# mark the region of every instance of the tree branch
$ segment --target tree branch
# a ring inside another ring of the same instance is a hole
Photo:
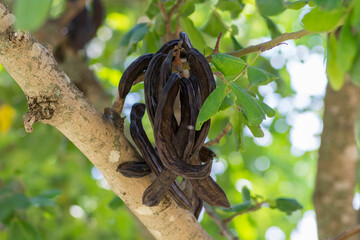
[[[213,146],[220,143],[221,139],[225,136],[227,135],[227,134],[231,129],[231,125],[230,120],[225,127],[216,138],[213,139],[208,142],[205,143],[204,146],[209,147],[209,146]]]
[[[360,234],[360,225],[357,225],[353,227],[349,229],[348,229],[342,233],[334,237],[327,239],[330,240],[344,240],[348,239],[353,236],[357,234]]]
[[[230,217],[223,220],[224,223],[227,224],[230,222],[236,217],[243,214],[255,211],[262,207],[262,205],[266,202],[261,202],[259,203],[258,203],[252,207],[243,211],[235,213],[235,214]]]
[[[157,239],[212,239],[197,222],[192,213],[181,208],[168,196],[163,199],[159,206],[155,207],[144,206],[141,201],[143,192],[152,182],[151,176],[138,179],[127,178],[116,172],[117,166],[122,162],[139,160],[140,156],[125,137],[122,131],[117,128],[96,109],[71,82],[67,75],[60,68],[49,50],[40,44],[28,33],[14,32],[13,25],[15,18],[8,10],[2,1],[0,0],[0,62],[22,89],[29,101],[29,111],[27,115],[31,122],[25,125],[29,126],[33,122],[40,122],[54,126],[73,142],[98,169],[106,179],[114,192],[124,201],[129,208],[144,224]]]
[[[238,240],[239,238],[233,235],[233,233],[228,229],[227,225],[212,209],[209,205],[205,204],[204,203],[204,207],[206,212],[213,221],[219,226],[220,230],[220,234],[224,235],[227,239],[232,240]]]

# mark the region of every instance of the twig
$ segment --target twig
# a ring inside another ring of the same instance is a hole
[[[235,214],[230,217],[223,220],[222,221],[226,224],[228,224],[230,222],[236,217],[243,214],[254,211],[258,210],[265,202],[261,202],[259,203],[258,203],[252,207],[243,211],[235,213]]]
[[[173,14],[178,10],[181,5],[183,1],[184,0],[178,0],[172,8],[167,13],[165,6],[162,1],[158,1],[158,5],[160,12],[162,15],[164,19],[165,37],[167,42],[173,38],[171,28],[171,19]]]
[[[348,239],[353,236],[357,234],[360,234],[360,225],[357,225],[353,227],[349,229],[348,229],[342,233],[334,237],[327,239],[330,240],[344,240]]]
[[[231,124],[229,121],[227,124],[220,134],[214,139],[213,139],[210,141],[204,144],[204,146],[208,147],[211,146],[218,144],[219,144],[219,143],[224,136],[231,130]]]
[[[222,32],[220,32],[219,36],[218,36],[216,44],[214,49],[213,54],[215,54],[219,53],[219,47],[220,41],[222,34]]]
[[[81,0],[77,1],[67,1],[66,11],[64,13],[57,22],[59,27],[63,27],[67,26],[70,22],[86,5],[89,1],[86,0]],[[92,0],[90,1],[91,2]]]
[[[300,31],[289,33],[285,33],[281,35],[278,37],[266,42],[255,45],[252,45],[243,49],[237,51],[226,53],[224,54],[232,55],[237,57],[241,57],[250,53],[269,50],[279,45],[283,42],[292,39],[298,39],[307,35],[315,33],[316,32],[310,32],[306,30],[300,30]],[[211,56],[206,58],[210,58],[211,61]]]
[[[220,234],[224,235],[227,239],[232,240],[238,240],[239,238],[233,235],[233,234],[228,228],[226,223],[224,223],[222,219],[213,211],[211,207],[206,204],[204,204],[204,207],[206,212],[211,219],[219,226],[220,230]]]

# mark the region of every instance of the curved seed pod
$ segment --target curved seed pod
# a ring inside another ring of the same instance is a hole
[[[199,180],[192,179],[190,180],[195,192],[196,192],[201,199],[213,206],[217,206],[221,207],[230,208],[230,204],[227,198],[225,193],[217,183],[216,183],[210,176],[203,179],[197,179]]]
[[[202,146],[204,143],[208,134],[210,127],[210,119],[204,123],[199,131],[196,131],[195,142],[194,146],[192,151],[193,153],[199,151]]]
[[[180,98],[181,104],[181,119],[180,123],[179,128],[176,134],[176,147],[178,154],[182,159],[185,162],[192,152],[193,147],[195,140],[196,108],[195,94],[191,83],[188,79],[183,77],[181,80]]]
[[[117,169],[117,171],[121,173],[123,176],[131,178],[139,178],[150,174],[151,172],[151,170],[149,166],[146,162],[142,161],[142,162],[131,161],[120,164]]]
[[[151,144],[147,137],[142,125],[141,121],[145,112],[145,104],[137,103],[132,106],[131,114],[130,119],[131,119],[130,128],[130,132],[133,139],[136,144],[140,150],[143,157],[150,168],[158,177],[161,172],[165,170],[162,163],[159,158],[157,153]],[[170,194],[180,207],[187,209],[191,209],[192,207],[191,201],[188,197],[176,183],[173,180],[169,192]],[[154,192],[159,191],[159,189],[155,189]]]
[[[143,195],[142,201],[144,205],[149,206],[154,206],[158,205],[163,197],[169,189],[172,184],[173,184],[177,177],[172,171],[168,169],[164,169],[151,185],[146,189]]]
[[[160,70],[160,74],[158,80],[158,81],[156,84],[156,89],[154,98],[156,99],[156,103],[158,103],[158,99],[161,92],[167,80],[171,75],[172,71],[172,65],[174,50],[172,49],[168,54],[161,66]]]
[[[203,200],[199,198],[198,199],[198,204],[194,211],[194,215],[197,220],[198,218],[203,206]]]
[[[164,53],[166,54],[175,47],[179,43],[179,39],[174,39],[172,40],[171,40],[164,44],[156,53],[156,54],[160,53]]]
[[[197,49],[193,48],[192,48],[188,51],[187,60],[188,61],[190,68],[190,74],[195,76],[199,83],[201,94],[201,104],[203,104],[205,100],[209,95],[216,87],[216,85],[214,77],[209,64],[203,54],[200,53]]]
[[[144,73],[144,72],[147,68],[150,62],[154,55],[154,54],[150,53],[149,54],[145,54],[141,56],[132,62],[124,72],[120,80],[118,88],[120,98],[125,98],[126,96],[129,92],[132,86],[136,80],[140,75]]]
[[[177,174],[182,176],[186,178],[203,178],[209,176],[212,162],[210,161],[202,165],[191,165],[186,163],[182,161],[177,154],[176,150],[172,143],[172,139],[174,139],[174,132],[168,130],[171,129],[171,122],[173,118],[173,107],[176,96],[179,89],[180,82],[181,76],[177,73],[173,73],[166,83],[162,92],[159,98],[159,104],[156,111],[155,118],[154,132],[156,132],[155,137],[155,141],[158,151],[160,158],[166,167],[170,169]]]
[[[146,71],[144,79],[144,88],[145,100],[150,121],[152,125],[153,126],[154,126],[154,122],[155,112],[157,105],[157,103],[152,102],[152,93],[156,90],[152,89],[154,85],[157,81],[157,79],[159,75],[161,65],[164,60],[166,56],[166,55],[162,53],[158,53],[153,57],[148,66],[148,70]]]
[[[186,33],[181,31],[179,34],[180,41],[181,40],[183,41],[182,45],[185,50],[188,51],[192,48],[193,48],[190,40],[187,34]]]

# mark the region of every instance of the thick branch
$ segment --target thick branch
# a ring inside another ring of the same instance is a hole
[[[141,201],[143,192],[152,182],[150,177],[135,179],[126,178],[115,171],[120,162],[139,160],[139,155],[120,130],[114,127],[114,125],[99,112],[95,108],[71,82],[67,75],[61,70],[50,52],[33,38],[30,34],[16,33],[12,30],[14,17],[0,0],[0,62],[19,85],[31,102],[27,116],[31,119],[52,125],[60,131],[79,148],[104,176],[113,190],[144,224],[157,239],[212,239],[196,221],[192,213],[179,208],[170,197],[165,197],[158,207],[145,207]]]

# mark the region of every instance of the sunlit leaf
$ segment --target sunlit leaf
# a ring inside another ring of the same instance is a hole
[[[247,91],[239,86],[236,82],[231,82],[230,85],[236,96],[236,104],[241,107],[244,111],[246,115],[249,127],[250,126],[256,126],[260,124],[265,118],[265,114],[261,107],[256,102],[253,97],[249,95]]]
[[[217,37],[220,33],[221,32],[224,34],[227,30],[227,26],[226,26],[221,18],[221,16],[215,11],[213,11],[203,29],[202,30],[210,35],[210,36]]]
[[[230,93],[226,95],[219,109],[220,111],[221,109],[221,111],[226,109],[232,106],[234,106],[235,96],[233,92],[230,92]]]
[[[159,12],[158,4],[158,0],[152,0],[148,8],[145,13],[146,13],[147,16],[151,19],[155,17]]]
[[[262,15],[271,16],[276,15],[284,11],[285,9],[283,0],[256,0],[256,4],[259,11]]]
[[[267,117],[274,117],[276,113],[276,111],[269,106],[267,104],[260,100],[256,99],[255,99],[257,103],[261,106]]]
[[[206,45],[204,40],[201,34],[190,19],[186,17],[180,17],[180,25],[183,31],[187,33],[190,37],[192,43],[196,48],[201,49]]]
[[[358,32],[360,32],[360,1],[355,1],[354,3],[354,7],[353,11],[351,15],[351,26],[352,26],[357,29]]]
[[[49,12],[50,6],[53,0],[38,0],[34,1],[24,0],[16,0],[14,7],[14,11],[16,18],[16,26],[21,29],[25,29],[30,31],[34,31],[44,23],[46,19]]]
[[[228,85],[224,84],[215,89],[206,99],[203,105],[200,110],[197,120],[196,125],[196,130],[200,130],[202,124],[213,116],[218,112],[221,105],[226,95],[226,90],[227,86]]]
[[[179,13],[183,16],[187,16],[192,14],[193,13],[195,9],[195,5],[193,1],[185,1],[181,6],[179,9]]]
[[[245,203],[235,204],[237,205],[232,205],[230,209],[228,209],[222,208],[223,211],[228,212],[241,212],[246,210],[254,206],[252,204],[251,202],[243,202]]]
[[[352,82],[360,86],[360,51],[357,55],[353,65],[352,68],[349,73],[350,73],[350,78]]]
[[[114,196],[114,197],[108,204],[108,206],[112,209],[116,209],[124,205],[124,203],[118,196]]]
[[[243,202],[251,202],[251,197],[250,190],[245,186],[244,186],[241,191]]]
[[[143,39],[145,35],[148,31],[148,28],[147,23],[140,23],[136,25],[130,30],[130,31],[125,34],[120,42],[120,46],[128,46],[134,44],[135,44]]]
[[[230,122],[233,130],[236,142],[237,150],[241,152],[244,151],[244,141],[243,130],[245,125],[243,121],[241,119],[240,112],[237,111],[233,113],[230,118]]]
[[[315,3],[319,6],[325,9],[326,10],[331,10],[341,7],[341,6],[343,2],[342,0],[315,0]]]
[[[160,39],[156,32],[154,31],[148,31],[144,38],[143,44],[143,48],[144,52],[149,53],[155,53],[160,47]]]
[[[264,137],[264,132],[262,130],[260,125],[256,126],[248,126],[249,129],[252,133],[254,137],[260,138]]]
[[[228,11],[231,13],[231,17],[236,19],[243,10],[245,5],[243,3],[236,0],[219,0],[216,6],[218,8],[222,10],[223,11]]]
[[[327,59],[326,70],[328,78],[330,85],[334,90],[338,90],[343,86],[345,77],[345,73],[344,69],[342,69],[338,61],[337,56],[337,47],[338,43],[335,36],[334,32],[333,32],[329,34],[328,40],[327,55]]]
[[[304,1],[295,1],[293,2],[286,2],[285,7],[288,9],[298,10],[302,8],[306,5],[306,2]]]
[[[225,54],[214,54],[211,61],[221,73],[225,76],[234,76],[239,74],[246,66],[247,65],[245,61],[240,58],[233,56]]]
[[[264,16],[264,20],[265,18],[266,23],[271,35],[272,40],[273,39],[281,35],[282,34],[275,23],[268,17]]]
[[[338,41],[337,48],[337,60],[340,66],[340,68],[342,68],[344,72],[346,72],[352,68],[353,63],[356,56],[357,48],[356,38],[355,37],[352,33],[352,28],[350,24],[350,18],[347,18],[344,25],[341,28],[340,36]]]
[[[278,198],[274,201],[276,201],[276,208],[277,208],[281,211],[285,212],[288,214],[290,214],[295,211],[303,208],[303,207],[296,199],[286,198]]]
[[[268,72],[260,68],[249,66],[247,70],[248,78],[251,85],[265,85],[279,78],[279,77]]]
[[[4,105],[0,105],[0,134],[2,134],[7,133],[11,126],[12,126],[15,116],[16,113],[14,108],[11,106],[7,104],[2,104]]]
[[[337,8],[331,11],[328,11],[324,10],[320,7],[315,7],[317,8],[314,8],[308,13],[303,17],[302,22],[304,26],[304,28],[310,31],[318,32],[327,31],[331,30],[336,27],[339,22],[345,11],[344,8]]]

